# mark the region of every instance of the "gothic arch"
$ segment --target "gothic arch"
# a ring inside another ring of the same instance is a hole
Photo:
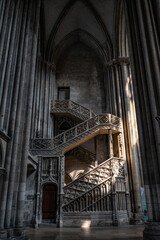
[[[115,27],[114,44],[114,56],[115,58],[122,57],[127,57],[129,56],[128,49],[128,43],[126,30],[126,22],[124,8],[122,0],[117,0],[116,6],[115,9]]]
[[[42,190],[45,184],[54,184],[57,186],[58,186],[58,184],[57,180],[52,177],[49,177],[45,179],[41,182]]]
[[[94,17],[105,37],[106,41],[106,46],[107,56],[108,60],[111,59],[113,50],[112,43],[105,25],[102,20],[100,16],[96,10],[93,6],[89,1],[81,0],[70,0],[63,9],[60,14],[57,20],[52,29],[48,42],[46,50],[46,60],[51,62],[52,56],[52,48],[54,45],[54,40],[59,28],[62,23],[64,19],[75,4],[79,1],[81,1],[91,12],[91,13]]]
[[[63,132],[71,128],[71,125],[67,122],[69,121],[63,121],[59,127],[59,131]]]
[[[64,51],[66,49],[75,43],[79,41],[83,42],[86,45],[92,48],[97,54],[101,60],[101,61],[104,65],[107,61],[107,55],[106,51],[97,39],[89,33],[88,32],[81,29],[77,29],[69,34],[56,46],[54,55],[52,56],[52,60],[50,60],[56,64],[59,58]]]

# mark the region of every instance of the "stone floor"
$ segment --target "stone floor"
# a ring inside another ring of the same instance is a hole
[[[142,238],[144,226],[125,226],[123,227],[119,227],[91,228],[61,228],[42,227],[38,229],[27,229],[27,234],[30,238],[32,240],[61,240],[140,240],[144,239]]]

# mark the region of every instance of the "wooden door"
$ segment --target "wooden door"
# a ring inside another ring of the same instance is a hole
[[[43,219],[54,219],[56,218],[57,202],[57,186],[52,184],[48,184],[43,187],[43,196],[42,213],[44,214],[42,214]]]

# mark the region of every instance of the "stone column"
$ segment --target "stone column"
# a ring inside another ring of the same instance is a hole
[[[51,100],[54,100],[55,98],[55,92],[56,88],[55,84],[56,86],[55,81],[55,71],[54,67],[50,67],[49,69],[50,73],[49,71],[50,76],[48,77],[50,77],[49,92],[49,110],[50,108],[50,104]],[[54,116],[49,113],[48,118],[48,136],[49,138],[53,138],[54,136]]]
[[[159,53],[160,45],[155,13],[153,6],[159,9],[158,2],[160,1],[142,0],[140,1],[137,0],[133,1],[124,1],[125,11],[127,19],[130,47],[130,54],[132,62],[133,85],[136,96],[136,107],[139,130],[140,141],[142,160],[142,165],[144,182],[146,198],[148,219],[149,221],[144,230],[144,240],[160,239],[160,175],[159,171],[160,167],[160,136],[159,131],[160,127],[158,122],[156,120],[156,115],[159,115],[160,109],[160,84],[159,80],[160,70],[160,62]]]
[[[113,209],[112,213],[113,217],[113,223],[116,227],[118,224],[118,217],[117,204],[117,200],[116,185],[116,179],[114,165],[114,159],[111,160],[112,176],[112,203]],[[112,135],[112,132],[109,134]]]
[[[6,65],[7,57],[7,55],[6,46],[8,42],[9,44],[10,36],[7,24],[9,24],[8,22],[12,21],[11,20],[11,15],[13,18],[13,14],[10,14],[11,8],[12,5],[11,5],[13,1],[9,0],[8,3],[4,1],[0,1],[4,3],[2,4],[5,5],[5,10],[3,5],[1,8],[3,12],[3,14],[0,14],[0,18],[2,18],[0,22],[1,26],[0,47],[0,58],[1,64],[0,69],[1,67],[0,76],[0,80],[1,78],[0,85],[0,103],[2,99],[2,95],[4,91],[4,89],[3,91],[5,80],[4,75],[5,71],[4,69]],[[4,59],[2,62],[3,53],[4,55]],[[7,34],[7,39],[6,37]],[[4,53],[5,51],[5,55]]]
[[[40,212],[40,202],[41,186],[41,169],[42,161],[42,157],[39,157],[38,162],[37,177],[37,183],[36,196],[35,211],[35,218],[34,227],[37,228],[38,228],[39,224]]]
[[[12,100],[12,105],[10,123],[9,130],[11,134],[12,138],[12,140],[8,143],[7,147],[5,164],[6,172],[4,179],[0,209],[0,228],[4,228],[5,213],[6,215],[6,219],[7,223],[6,223],[9,228],[10,224],[10,218],[12,203],[11,205],[14,185],[14,180],[17,157],[17,152],[19,145],[19,140],[20,124],[22,116],[21,115],[22,104],[23,104],[22,100],[24,85],[24,79],[25,79],[24,75],[26,64],[26,57],[28,42],[28,38],[23,37],[28,31],[29,23],[27,29],[25,29],[26,23],[28,4],[27,0],[24,8],[24,12],[22,21],[22,25],[23,29],[21,32],[21,39],[22,37],[19,47],[19,55],[17,65],[16,79],[15,83],[14,96]],[[5,210],[8,204],[9,209]],[[22,76],[21,73],[21,66],[22,68]],[[14,149],[13,151],[12,153],[12,149]],[[22,65],[23,62],[23,67]],[[21,81],[20,79],[21,76]]]
[[[122,77],[121,81],[123,93],[124,93],[124,97],[123,101],[125,106],[124,119],[126,126],[126,135],[128,135],[128,152],[127,156],[130,160],[131,164],[132,177],[134,196],[134,200],[135,210],[134,215],[132,221],[134,223],[143,223],[142,201],[141,196],[141,188],[142,184],[140,176],[141,176],[141,172],[140,163],[141,161],[139,149],[138,133],[137,126],[137,122],[135,110],[135,104],[132,86],[132,80],[131,76],[129,63],[127,58],[122,58],[122,56],[119,60],[121,68],[122,73]]]
[[[63,202],[64,190],[65,172],[65,157],[64,155],[60,155],[59,160],[59,174],[58,178],[59,180],[59,204],[58,209],[59,207],[58,212],[59,212],[58,216],[59,214],[58,219],[58,227],[61,227],[59,228],[63,227],[63,215],[62,206]]]
[[[106,66],[104,68],[104,81],[105,95],[106,93],[105,99],[106,103],[105,101],[105,108],[107,109],[105,109],[107,113],[111,113],[112,111],[112,99],[110,98],[111,94],[111,81],[109,73],[109,68],[110,67]]]
[[[29,147],[30,133],[31,121],[32,111],[32,107],[34,88],[35,75],[36,57],[37,53],[38,33],[39,26],[40,6],[40,0],[37,0],[36,5],[36,6],[33,5],[34,8],[35,6],[36,12],[34,26],[33,25],[34,28],[33,33],[34,31],[32,42],[32,47],[31,56],[32,56],[31,60],[31,64],[30,75],[29,74],[30,80],[28,88],[27,106],[26,113],[26,122],[24,134],[24,139],[23,150],[21,160],[20,178],[18,195],[17,208],[17,217],[16,219],[17,223],[17,227],[19,227],[23,226],[23,214],[25,198],[26,177],[27,167],[27,162]]]
[[[113,157],[114,156],[113,149],[113,142],[112,131],[110,128],[108,131],[108,137],[109,151],[109,158]]]

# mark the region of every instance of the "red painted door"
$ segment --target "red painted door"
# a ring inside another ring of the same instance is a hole
[[[48,184],[43,187],[43,200],[42,209],[43,215],[43,219],[55,219],[56,215],[57,201],[57,189],[56,185],[50,184]]]

